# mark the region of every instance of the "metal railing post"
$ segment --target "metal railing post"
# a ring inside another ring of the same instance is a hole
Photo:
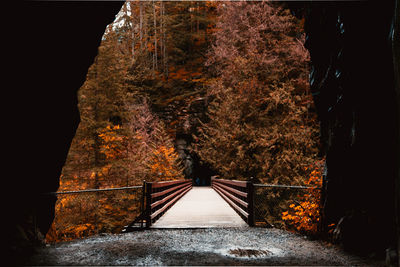
[[[145,211],[145,198],[146,182],[147,181],[143,180],[142,191],[141,200],[140,213],[138,214],[143,214]],[[143,228],[143,224],[144,222],[143,217],[140,221],[141,228]]]
[[[253,226],[255,225],[255,221],[254,202],[254,186],[252,181],[248,181],[247,184],[246,189],[248,194],[247,198],[248,204],[248,225],[252,227]]]
[[[152,187],[152,183],[150,182],[145,182],[146,186],[146,228],[148,228],[150,227],[152,222],[151,221],[151,199]]]

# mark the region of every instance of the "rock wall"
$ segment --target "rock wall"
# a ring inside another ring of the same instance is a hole
[[[321,126],[321,138],[326,156],[326,171],[324,179],[324,225],[326,231],[329,224],[335,224],[335,239],[343,243],[344,247],[357,252],[383,254],[388,247],[394,253],[399,239],[398,224],[399,208],[398,204],[399,190],[399,144],[400,140],[399,129],[399,63],[398,59],[400,34],[398,22],[396,27],[395,18],[400,18],[398,9],[399,1],[388,1],[382,2],[363,1],[359,2],[325,2],[302,5],[297,4],[292,8],[299,16],[301,12],[305,17],[306,47],[311,55],[310,84]]]
[[[199,97],[190,103],[183,114],[184,120],[181,121],[177,127],[176,140],[176,149],[183,164],[185,177],[194,181],[194,185],[201,186],[211,186],[211,176],[216,175],[216,171],[212,169],[210,165],[202,161],[192,147],[193,137],[192,135],[198,135],[198,130],[201,126],[200,121],[204,122],[208,120],[206,111],[211,97]]]
[[[43,193],[57,191],[59,184],[59,178],[70,144],[80,120],[77,105],[77,91],[85,80],[88,67],[92,64],[107,24],[112,22],[122,5],[122,1],[22,1],[15,7],[7,11],[12,15],[8,27],[13,32],[7,36],[13,43],[12,52],[7,51],[15,64],[13,80],[15,87],[15,97],[11,99],[14,109],[19,111],[13,114],[13,120],[21,125],[19,131],[15,131],[18,145],[12,149],[18,153],[13,158],[19,167],[13,170],[18,179],[9,179],[14,192],[7,200],[7,222],[11,224],[6,228],[7,244],[10,250],[8,254],[21,261],[34,243],[40,242],[52,223],[54,212],[55,197],[43,195]]]

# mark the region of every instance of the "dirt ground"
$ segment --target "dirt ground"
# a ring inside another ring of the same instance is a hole
[[[50,245],[39,249],[36,253],[26,264],[31,265],[131,265],[139,266],[146,265],[231,265],[317,265],[321,266],[334,265],[349,265],[376,266],[383,265],[383,263],[361,258],[344,252],[338,247],[319,241],[313,241],[299,235],[276,229],[251,228],[209,228],[207,229],[182,229],[158,230],[154,229],[116,235],[106,234],[95,236],[85,239],[77,240]]]

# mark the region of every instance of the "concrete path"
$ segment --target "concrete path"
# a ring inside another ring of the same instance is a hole
[[[246,223],[229,205],[221,196],[210,187],[194,187],[187,193],[176,203],[160,218],[152,225],[152,228],[201,228],[224,227],[249,227]]]

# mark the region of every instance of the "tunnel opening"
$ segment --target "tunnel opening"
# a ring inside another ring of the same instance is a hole
[[[198,154],[194,152],[191,146],[193,139],[191,135],[185,134],[177,134],[175,139],[176,145],[176,150],[178,154],[184,169],[183,170],[186,179],[192,179],[194,186],[211,186],[211,177],[217,174],[217,173],[210,165],[202,161]]]
[[[366,29],[374,28],[373,22],[369,22],[370,28],[359,25],[377,12],[370,6],[361,6],[361,10],[366,13],[358,22],[350,19],[341,21],[343,13],[349,18],[360,6],[356,5],[349,7],[344,6],[330,11],[326,7],[316,6],[308,9],[305,27],[309,35],[306,44],[312,55],[313,63],[311,74],[311,87],[322,81],[322,88],[333,95],[331,105],[320,104],[316,109],[323,109],[332,105],[333,109],[320,113],[323,118],[321,128],[328,155],[327,185],[329,189],[325,193],[328,200],[326,216],[337,223],[343,218],[342,231],[337,233],[346,239],[351,247],[359,246],[361,239],[366,247],[360,246],[363,250],[371,251],[370,240],[378,238],[385,247],[388,243],[381,240],[391,236],[390,245],[394,247],[399,235],[398,224],[393,223],[400,216],[395,211],[399,193],[386,193],[398,189],[398,167],[399,135],[398,131],[386,138],[386,133],[399,128],[398,122],[399,94],[391,91],[387,94],[380,95],[378,105],[370,100],[376,99],[373,92],[353,91],[348,99],[343,98],[340,86],[344,84],[345,88],[371,88],[370,80],[361,78],[367,73],[367,77],[386,71],[387,83],[377,79],[372,83],[375,88],[392,88],[398,85],[398,73],[393,73],[393,58],[396,54],[398,67],[398,41],[392,49],[388,43],[378,45],[380,51],[386,51],[382,60],[375,56],[372,61],[378,62],[377,66],[383,66],[379,72],[376,68],[365,70],[372,65],[362,59],[362,55],[369,54],[375,42],[364,42],[368,45],[353,60],[336,61],[336,56],[344,55],[343,46],[350,47],[349,51],[357,50],[358,38],[365,40],[369,35]],[[65,132],[69,132],[78,125],[79,119],[75,111],[66,115],[65,110],[76,109],[75,89],[81,84],[86,74],[85,66],[73,71],[67,66],[76,66],[75,62],[85,61],[83,65],[88,67],[93,59],[106,24],[110,23],[119,9],[120,3],[90,5],[86,3],[82,5],[81,13],[76,13],[79,8],[60,3],[30,3],[25,5],[26,17],[30,20],[28,34],[42,33],[40,41],[31,49],[36,49],[42,53],[31,53],[29,57],[33,63],[44,60],[45,68],[51,78],[43,76],[43,67],[39,70],[32,64],[31,81],[38,88],[44,88],[43,92],[34,97],[40,110],[31,114],[32,122],[37,118],[44,117],[51,109],[54,125],[43,127],[41,136],[37,136],[38,143],[44,144],[44,161],[49,162],[48,167],[39,164],[31,170],[45,178],[34,182],[25,181],[40,194],[57,190],[61,170],[70,142],[65,136]],[[390,4],[380,6],[387,19],[381,21],[373,34],[387,41],[389,29],[399,29],[395,27],[391,28],[390,20],[394,18],[393,10],[398,13],[398,6],[393,9],[395,1],[390,1]],[[50,54],[55,54],[54,48],[40,46],[45,43],[51,44],[50,35],[58,46],[72,53],[65,53],[65,59],[72,59],[64,68],[64,77],[53,70],[54,66],[60,66]],[[192,179],[197,176],[204,185],[209,182],[205,177],[214,172],[193,154],[194,161],[201,167],[192,167]],[[15,224],[24,229],[24,223],[30,220],[31,207],[17,205],[14,209]],[[54,200],[41,202],[40,221],[43,234],[48,227]],[[367,162],[371,167],[375,164],[373,160],[388,152],[392,156],[382,158],[377,162],[385,168],[382,175],[378,168],[371,169],[363,167]],[[48,23],[49,17],[62,28],[56,36],[49,34]],[[55,81],[69,81],[70,77],[77,77],[64,84],[59,86],[60,95],[51,94]],[[373,118],[374,123],[386,131],[370,131],[367,118]],[[378,117],[390,119],[390,123],[386,124],[371,111],[371,105],[382,111]],[[348,150],[356,136],[363,140],[358,149]],[[72,45],[65,40],[69,39],[74,42],[78,40],[88,40],[85,47]],[[342,26],[346,31],[348,43],[341,43],[342,38],[347,38],[337,33],[341,32]],[[378,187],[374,187],[374,180],[370,173],[375,177],[384,177]],[[384,147],[380,146],[373,136],[377,132],[380,140],[386,140]],[[321,88],[315,88],[314,97],[319,98],[322,92]],[[71,28],[71,21],[67,15],[72,13],[77,14]],[[328,44],[317,38],[319,34],[333,43]],[[94,17],[85,18],[90,13],[95,9],[99,12]],[[112,119],[114,126],[121,125],[120,119]],[[333,119],[331,110],[339,110],[337,117]],[[49,144],[48,133],[57,139]],[[338,67],[337,71],[327,62],[333,62]],[[365,63],[365,68],[355,70],[361,63]],[[397,78],[397,84],[391,83],[394,74]],[[346,68],[351,69],[345,76],[341,75]],[[370,230],[371,220],[373,227],[371,235],[366,235]],[[341,197],[342,191],[346,191],[346,200]],[[376,196],[379,201],[373,202],[371,196]],[[96,34],[88,35],[93,29],[97,30]],[[324,21],[320,21],[321,14],[325,14]],[[368,145],[369,140],[374,140],[372,146]],[[333,93],[336,89],[340,89],[337,95]],[[365,227],[361,227],[353,222],[358,222]],[[30,104],[31,110],[38,110]],[[74,39],[70,37],[75,35],[80,37]],[[336,208],[336,203],[340,203],[340,208]],[[359,229],[352,233],[350,229]],[[353,104],[358,109],[352,110]],[[360,85],[355,83],[364,80]],[[49,97],[54,103],[48,102]],[[369,153],[362,155],[371,148]],[[85,23],[87,28],[81,28]],[[352,79],[357,82],[347,82]],[[29,204],[29,198],[24,202]],[[359,135],[354,134],[358,129]],[[385,248],[379,247],[380,252]],[[326,68],[331,69],[325,73]],[[364,202],[367,198],[372,200]],[[353,162],[357,167],[352,166]]]

